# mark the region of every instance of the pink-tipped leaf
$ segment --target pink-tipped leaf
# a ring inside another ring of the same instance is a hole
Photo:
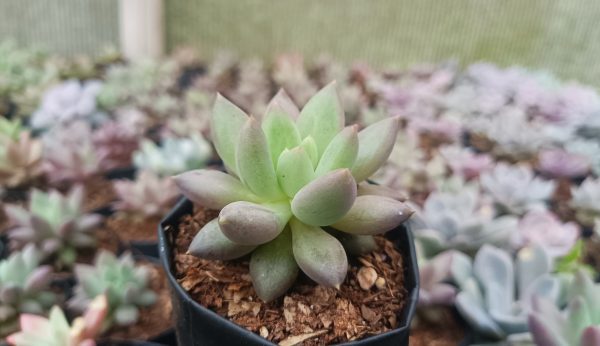
[[[254,250],[255,246],[240,245],[233,242],[226,237],[221,230],[218,223],[218,219],[214,219],[208,223],[197,233],[189,247],[188,252],[194,256],[211,260],[229,260],[241,257],[249,253]]]
[[[220,228],[225,236],[235,243],[243,245],[253,245],[255,246],[266,243],[276,238],[282,231],[291,216],[291,212],[288,203],[277,203],[261,205],[248,202],[240,201],[229,204],[221,210],[218,220]]]
[[[399,125],[399,119],[395,117],[385,119],[373,124],[359,132],[358,136],[359,140],[359,147],[356,160],[352,169],[352,173],[356,181],[360,183],[368,178],[387,161],[395,143]]]
[[[358,196],[349,212],[339,220],[331,226],[339,230],[353,234],[364,235],[372,235],[384,233],[395,228],[405,221],[412,215],[413,211],[404,203],[388,197],[365,195],[367,196]]]

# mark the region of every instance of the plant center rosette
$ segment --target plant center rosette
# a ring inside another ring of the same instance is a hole
[[[375,244],[373,236],[393,229],[409,218],[412,213],[395,191],[366,183],[366,179],[386,161],[394,145],[399,125],[398,118],[386,118],[358,132],[357,126],[345,126],[344,114],[335,90],[335,83],[331,83],[311,98],[300,112],[283,90],[272,99],[262,119],[246,115],[243,111],[221,96],[217,97],[211,117],[212,137],[216,149],[228,173],[203,169],[186,172],[174,178],[182,193],[193,202],[209,209],[220,210],[219,216],[206,224],[196,235],[189,248],[189,254],[211,260],[230,260],[251,254],[250,271],[254,288],[260,298],[268,302],[284,294],[293,284],[300,270],[321,285],[339,288],[347,275],[348,261],[343,244],[332,234],[342,232],[344,244],[361,244],[370,249]]]

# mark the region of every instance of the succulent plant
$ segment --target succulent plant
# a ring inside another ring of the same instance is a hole
[[[84,193],[82,186],[76,186],[68,194],[64,195],[57,191],[43,192],[36,189],[32,190],[27,208],[15,205],[5,205],[5,211],[12,227],[7,231],[12,247],[23,248],[28,244],[35,244],[40,250],[45,260],[54,260],[57,266],[69,266],[75,262],[77,249],[95,246],[96,239],[93,232],[102,220],[101,215],[84,213],[81,211]]]
[[[465,254],[455,250],[447,250],[430,259],[419,258],[419,275],[420,281],[419,300],[418,304],[422,307],[426,307],[434,305],[445,305],[449,306],[453,305],[456,296],[459,290],[454,283],[465,281],[471,274],[472,269],[471,259]]]
[[[499,208],[502,212],[517,215],[521,215],[532,209],[539,209],[545,207],[545,203],[550,199],[555,189],[556,184],[552,181],[546,181],[535,176],[533,170],[527,165],[522,164],[516,165],[509,165],[500,161],[491,172],[482,174],[480,179],[483,189],[492,197]]]
[[[496,115],[492,119],[481,117],[473,120],[470,125],[471,131],[482,135],[494,143],[492,152],[498,156],[507,156],[514,160],[518,160],[527,159],[534,155],[543,145],[547,144],[548,140],[542,131],[541,126],[537,126],[527,120],[526,114],[520,109],[512,108],[505,108],[501,113]]]
[[[187,138],[166,138],[160,146],[149,140],[144,140],[141,142],[140,149],[134,152],[133,159],[134,164],[138,169],[151,171],[161,176],[169,176],[193,169],[204,167],[212,154],[212,150],[210,145],[201,135],[197,134]]]
[[[0,136],[0,185],[11,187],[16,187],[30,182],[34,179],[42,174],[42,144],[38,139],[33,139],[28,131],[20,133],[16,139]]]
[[[56,67],[48,63],[46,55],[40,52],[30,49],[19,47],[12,41],[5,41],[0,43],[0,99],[7,100],[16,106],[19,115],[29,115],[37,106],[43,92],[47,86],[55,82],[58,76],[58,71]]]
[[[586,176],[590,169],[590,163],[587,157],[569,152],[563,149],[554,148],[541,151],[538,155],[538,168],[543,174],[553,178],[574,178]]]
[[[20,119],[9,120],[9,119],[0,116],[0,137],[4,140],[18,140],[19,136],[25,129]]]
[[[572,188],[571,192],[572,196],[572,200],[570,201],[570,205],[575,211],[577,220],[582,224],[589,227],[594,226],[594,220],[600,216],[600,179],[595,179],[591,177],[587,177],[580,186]]]
[[[82,83],[76,80],[68,80],[52,87],[45,93],[39,108],[33,114],[30,121],[31,126],[36,129],[43,129],[76,120],[84,120],[95,125],[107,116],[99,112],[96,107],[96,98],[102,87],[102,82],[95,80],[90,80]]]
[[[176,66],[170,61],[160,63],[149,61],[140,61],[126,65],[112,65],[106,72],[104,84],[98,96],[98,102],[103,108],[111,110],[124,105],[134,106],[148,112],[153,116],[162,117],[178,111],[178,100],[169,92],[175,86],[177,70]]]
[[[267,72],[263,64],[260,60],[251,60],[247,61],[243,61],[239,64],[238,71],[238,81],[235,89],[231,94],[231,100],[240,107],[251,114],[263,114],[271,95],[271,87]]]
[[[21,251],[14,252],[6,259],[0,261],[0,338],[18,329],[18,317],[20,313],[30,313],[41,314],[46,312],[55,301],[55,296],[49,289],[52,270],[51,266],[39,266],[41,257],[34,245],[30,244]]]
[[[527,212],[519,223],[518,230],[513,239],[513,243],[517,248],[536,245],[544,248],[548,255],[554,258],[566,255],[572,249],[580,235],[579,226],[573,222],[562,223],[558,217],[552,212],[545,210],[535,210]]]
[[[492,160],[490,156],[485,154],[478,154],[469,148],[463,148],[459,146],[446,146],[439,149],[441,157],[442,156],[454,175],[458,175],[466,179],[471,179],[479,177],[481,173],[492,168]]]
[[[565,145],[565,149],[569,152],[576,155],[580,155],[586,158],[590,164],[592,172],[597,176],[600,176],[600,155],[597,153],[600,152],[600,142],[592,140],[586,140],[576,139],[572,140]]]
[[[136,265],[131,254],[126,253],[117,258],[113,253],[101,249],[96,256],[93,265],[77,264],[74,270],[78,282],[75,288],[74,295],[68,303],[70,307],[78,311],[83,311],[98,296],[105,294],[108,302],[107,326],[117,325],[122,326],[135,324],[139,317],[139,309],[154,304],[157,298],[155,292],[149,288],[150,273],[147,267]]]
[[[114,205],[115,209],[137,217],[143,217],[161,216],[167,213],[179,195],[179,192],[171,177],[161,178],[149,171],[140,171],[134,181],[126,180],[118,180],[113,183],[114,188],[117,194],[118,198]]]
[[[554,304],[558,303],[562,289],[560,280],[551,274],[552,267],[550,258],[543,249],[536,247],[527,247],[520,250],[514,260],[508,252],[489,245],[485,245],[478,251],[473,263],[473,275],[461,284],[462,291],[457,295],[455,303],[459,312],[468,324],[478,333],[488,339],[503,339],[510,335],[528,332],[527,315],[531,311],[533,297],[537,295],[545,297]]]
[[[230,260],[251,253],[250,272],[255,290],[261,299],[269,301],[281,296],[294,282],[299,268],[318,284],[338,288],[346,277],[348,263],[345,250],[340,242],[320,227],[329,226],[352,235],[373,235],[393,229],[410,216],[412,211],[404,204],[392,198],[375,195],[357,195],[357,183],[363,182],[384,163],[392,149],[400,119],[389,118],[370,126],[358,133],[356,126],[344,127],[344,115],[332,83],[313,96],[300,112],[284,91],[280,91],[271,101],[261,122],[245,113],[221,96],[217,97],[212,116],[212,137],[217,151],[230,174],[211,170],[195,170],[175,177],[175,181],[185,196],[198,204],[210,209],[220,210],[219,216],[205,225],[196,235],[189,248],[191,255],[209,259]]]
[[[477,185],[469,185],[456,192],[444,192],[438,191],[431,193],[425,202],[422,210],[417,212],[412,221],[416,236],[422,243],[427,256],[431,256],[444,249],[452,248],[470,253],[474,252],[486,243],[498,245],[507,245],[517,227],[518,220],[512,216],[497,216],[492,204],[480,195]]]
[[[131,167],[133,152],[138,149],[141,136],[132,128],[115,121],[111,121],[104,124],[93,132],[92,140],[98,162],[99,167],[103,172],[117,168]]]
[[[50,182],[54,184],[65,182],[82,182],[94,175],[100,172],[100,164],[99,159],[92,141],[93,136],[90,126],[84,122],[74,122],[67,125],[54,128],[53,130],[46,133],[43,138],[44,148],[44,156],[43,169]]]
[[[54,306],[50,311],[48,318],[32,314],[21,314],[20,321],[21,331],[13,334],[7,337],[7,341],[12,345],[17,346],[36,346],[40,345],[53,346],[95,346],[96,344],[94,340],[101,332],[107,312],[108,303],[105,295],[100,295],[89,304],[83,316],[77,317],[70,326],[64,313],[58,306]]]
[[[537,345],[552,346],[566,346],[570,345],[591,346],[600,344],[600,285],[594,283],[587,273],[581,270],[576,273],[575,278],[569,290],[570,300],[565,310],[561,312],[557,306],[547,299],[536,296],[533,302],[528,321],[533,338]]]
[[[304,105],[317,90],[316,85],[310,79],[302,56],[297,54],[282,54],[275,59],[272,76],[277,85],[288,92],[292,100],[299,105]]]

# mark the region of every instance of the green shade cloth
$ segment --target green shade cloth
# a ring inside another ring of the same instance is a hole
[[[378,66],[404,67],[423,62],[438,62],[453,58],[465,64],[483,60],[505,65],[519,65],[552,71],[561,77],[600,86],[600,66],[597,62],[600,52],[600,1],[593,0],[363,0],[166,0],[167,47],[171,49],[181,45],[193,45],[208,57],[225,48],[244,57],[272,58],[276,53],[294,51],[313,57],[325,52],[343,61],[363,60]],[[40,44],[51,51],[71,54],[79,52],[91,53],[100,51],[106,45],[118,43],[117,0],[0,0],[0,38],[14,37],[21,43]]]

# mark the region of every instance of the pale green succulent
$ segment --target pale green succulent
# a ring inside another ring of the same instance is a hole
[[[107,325],[115,324],[121,326],[130,325],[136,323],[139,317],[139,309],[154,304],[157,298],[155,292],[149,287],[150,273],[147,267],[136,265],[131,253],[125,253],[118,258],[112,253],[102,249],[97,255],[93,265],[77,264],[74,269],[78,284],[75,288],[74,297],[69,301],[69,305],[76,310],[83,311],[97,296],[105,294],[108,300],[108,308]]]
[[[190,253],[199,257],[218,260],[229,260],[251,253],[250,270],[255,290],[261,299],[268,301],[279,297],[292,285],[300,269],[316,282],[326,286],[339,287],[346,277],[348,262],[342,243],[321,227],[329,226],[371,243],[371,236],[394,229],[411,215],[409,207],[379,189],[357,188],[358,183],[363,182],[385,162],[395,142],[400,119],[389,118],[374,124],[359,132],[356,126],[344,127],[344,114],[332,83],[313,96],[300,112],[284,91],[280,91],[271,101],[262,120],[247,116],[244,112],[221,96],[217,97],[212,116],[212,136],[216,149],[230,174],[212,170],[195,170],[175,177],[175,181],[187,198],[209,209],[221,210],[219,216],[204,226],[195,237],[189,249]],[[353,249],[362,248],[345,236],[344,243],[353,244]]]
[[[9,119],[0,116],[0,138],[5,138],[11,140],[18,140],[20,135],[25,129],[20,119],[9,120]]]
[[[84,192],[82,187],[77,186],[69,194],[64,195],[57,191],[44,192],[34,189],[31,193],[29,204],[27,208],[15,205],[5,205],[5,211],[12,227],[7,231],[11,244],[17,248],[22,248],[29,244],[35,244],[40,250],[45,260],[54,262],[58,267],[71,265],[76,261],[77,249],[82,248],[89,248],[95,245],[96,239],[93,232],[102,220],[101,216],[97,214],[87,214],[82,211],[82,207]]]
[[[570,300],[565,310],[561,312],[557,306],[543,297],[535,296],[533,307],[528,320],[529,328],[537,345],[552,346],[594,346],[600,344],[600,285],[594,283],[588,274],[584,270],[580,270],[576,274],[569,291]]]
[[[166,138],[160,146],[149,140],[143,140],[139,149],[133,153],[133,161],[136,168],[153,172],[160,176],[168,176],[181,173],[189,170],[204,167],[212,155],[212,150],[210,145],[199,133],[188,138]]]
[[[55,301],[55,297],[53,293],[49,291],[52,269],[50,266],[39,266],[40,254],[33,245],[28,245],[23,251],[15,252],[8,258],[0,261],[0,337],[3,337],[12,332],[18,330],[18,316],[22,313],[28,313],[41,314],[46,312]]]
[[[107,312],[107,300],[104,295],[100,295],[94,301],[89,304],[84,315],[76,318],[70,326],[69,323],[63,311],[58,306],[54,306],[50,311],[48,318],[33,314],[23,314],[19,317],[21,330],[8,336],[7,340],[11,345],[18,346],[95,346],[94,338],[98,336],[102,330]]]

